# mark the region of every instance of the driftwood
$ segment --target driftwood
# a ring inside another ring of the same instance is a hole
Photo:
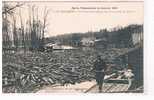
[[[73,51],[69,50],[71,51],[48,52],[50,53],[44,52],[26,52],[25,54],[22,52],[18,52],[10,54],[3,54],[3,64],[2,68],[3,76],[3,92],[29,92],[36,88],[40,87],[44,85],[63,84],[61,85],[68,84],[73,84],[77,82],[79,83],[80,82],[94,79],[94,72],[91,71],[92,67],[93,69],[93,64],[96,59],[96,51],[86,52],[88,51],[77,50]],[[114,54],[106,52],[105,53],[101,53],[103,57],[108,58],[114,55]],[[111,54],[112,55],[107,55],[107,54]]]

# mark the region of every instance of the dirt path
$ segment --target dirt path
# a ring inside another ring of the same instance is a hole
[[[48,86],[44,87],[35,93],[83,93],[96,84],[96,82],[94,81],[86,81],[88,82],[84,82],[73,85],[69,84],[64,86]]]
[[[35,93],[98,93],[98,86],[96,84],[95,80],[91,81],[89,81],[78,83],[74,85],[69,84],[64,86],[56,85],[58,86],[46,86],[41,89]],[[122,84],[108,83],[104,83],[103,86],[102,92],[105,93],[111,92],[126,91],[128,88],[128,84]],[[107,79],[113,75],[109,75],[111,76],[105,76],[105,79]]]

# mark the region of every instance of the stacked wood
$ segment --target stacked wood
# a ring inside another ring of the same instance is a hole
[[[94,78],[94,74],[91,70],[96,59],[96,52],[98,51],[93,51],[89,52],[81,50],[66,50],[68,51],[44,52],[26,52],[25,54],[22,52],[18,52],[10,54],[4,54],[3,57],[3,85],[3,92],[32,92],[35,88],[39,88],[45,85],[61,84],[61,85],[78,83],[89,80],[93,80]],[[110,55],[106,53],[102,53],[102,51],[99,51],[104,58],[109,58]]]

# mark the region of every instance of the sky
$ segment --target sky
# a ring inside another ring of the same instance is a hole
[[[144,11],[143,2],[123,2],[119,3],[115,2],[110,3],[102,2],[95,2],[91,3],[91,2],[86,3],[68,2],[25,2],[24,5],[16,10],[17,19],[19,20],[19,12],[21,12],[22,17],[25,21],[28,19],[29,13],[28,6],[30,6],[35,5],[37,9],[38,7],[38,12],[39,18],[43,18],[45,8],[49,10],[47,21],[48,24],[46,33],[45,34],[46,37],[59,35],[61,34],[65,34],[78,32],[82,32],[82,33],[90,31],[98,31],[101,29],[106,28],[108,29],[113,28],[119,26],[126,26],[130,24],[143,24]],[[11,2],[12,4],[16,2]]]

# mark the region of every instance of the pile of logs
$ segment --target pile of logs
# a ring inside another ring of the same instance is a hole
[[[30,92],[37,87],[40,87],[44,85],[48,85],[59,84],[63,85],[68,84],[73,84],[88,80],[92,80],[94,77],[94,73],[90,73],[93,66],[93,60],[94,60],[93,56],[84,55],[78,52],[75,53],[71,51],[67,52],[61,52],[45,53],[39,52],[34,53],[30,52],[25,54],[17,54],[19,53],[11,54],[7,54],[3,55],[3,92]]]
[[[91,71],[92,67],[93,69],[93,64],[96,59],[96,51],[86,52],[88,51],[76,50],[69,50],[65,51],[47,52],[34,52],[18,53],[18,52],[10,54],[4,54],[3,57],[2,75],[3,77],[3,92],[9,93],[10,92],[32,92],[34,89],[42,87],[44,85],[48,85],[59,84],[63,85],[68,84],[72,84],[79,83],[84,81],[93,80],[94,78],[94,72]],[[105,53],[107,52],[103,53],[102,54],[103,57],[110,58],[107,56],[112,56],[107,54]]]

